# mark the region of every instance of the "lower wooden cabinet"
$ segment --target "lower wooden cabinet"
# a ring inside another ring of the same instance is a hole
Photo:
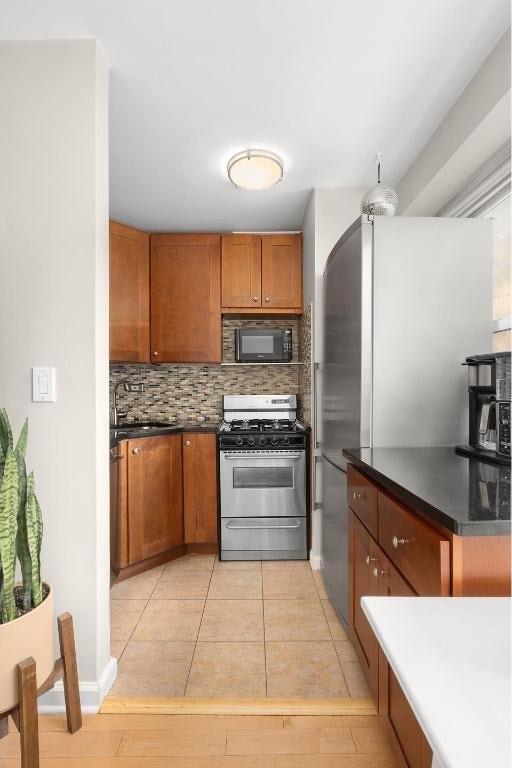
[[[181,435],[170,435],[153,438],[144,438],[127,441],[128,484],[127,491],[128,523],[128,561],[130,565],[140,561],[160,554],[184,543],[183,509],[182,502],[182,458]]]
[[[384,668],[385,673],[383,683],[384,688],[383,697],[385,701],[385,708],[379,708],[379,714],[386,714],[392,736],[397,742],[401,755],[407,768],[431,768],[433,753],[395,676],[387,662]]]
[[[375,596],[379,594],[379,580],[374,575],[374,568],[377,561],[376,549],[377,545],[353,512],[351,512],[349,526],[350,545],[349,568],[349,632],[361,665],[365,673],[372,696],[376,702],[378,695],[378,643],[361,607],[361,597],[371,595]]]
[[[429,745],[361,609],[361,597],[368,596],[463,595],[467,596],[496,595],[504,596],[510,594],[510,537],[459,537],[439,526],[425,521],[413,510],[406,507],[357,469],[348,465],[349,538],[349,634],[367,679],[370,691],[380,714],[387,717],[391,740],[402,768],[431,768],[432,754]]]
[[[183,461],[184,517],[185,539],[186,544],[216,543],[218,539],[217,492],[217,464],[216,435],[208,433],[184,433],[182,437],[183,443]]]
[[[111,566],[116,575],[124,578],[152,567],[159,563],[189,552],[216,552],[218,536],[217,507],[217,466],[216,435],[212,433],[187,433],[122,441],[111,450],[110,467],[110,540]]]

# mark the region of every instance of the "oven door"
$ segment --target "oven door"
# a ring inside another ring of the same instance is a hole
[[[306,454],[305,450],[275,451],[237,451],[221,450],[220,456],[221,517],[240,518],[273,517],[297,517],[306,515]]]

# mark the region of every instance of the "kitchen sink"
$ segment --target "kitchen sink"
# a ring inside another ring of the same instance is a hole
[[[147,422],[127,422],[115,426],[113,425],[110,426],[110,434],[112,439],[116,440],[140,438],[146,436],[170,435],[169,434],[181,432],[181,427],[164,422],[152,421]]]

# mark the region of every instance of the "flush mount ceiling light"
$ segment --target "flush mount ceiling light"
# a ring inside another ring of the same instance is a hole
[[[235,155],[228,161],[227,168],[228,177],[236,187],[254,191],[270,188],[282,180],[284,167],[281,158],[274,153],[264,150],[249,149]]]

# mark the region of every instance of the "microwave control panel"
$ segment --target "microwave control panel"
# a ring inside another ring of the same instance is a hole
[[[497,401],[497,454],[509,457],[511,456],[511,429],[510,424],[511,412],[511,403],[508,401]]]

